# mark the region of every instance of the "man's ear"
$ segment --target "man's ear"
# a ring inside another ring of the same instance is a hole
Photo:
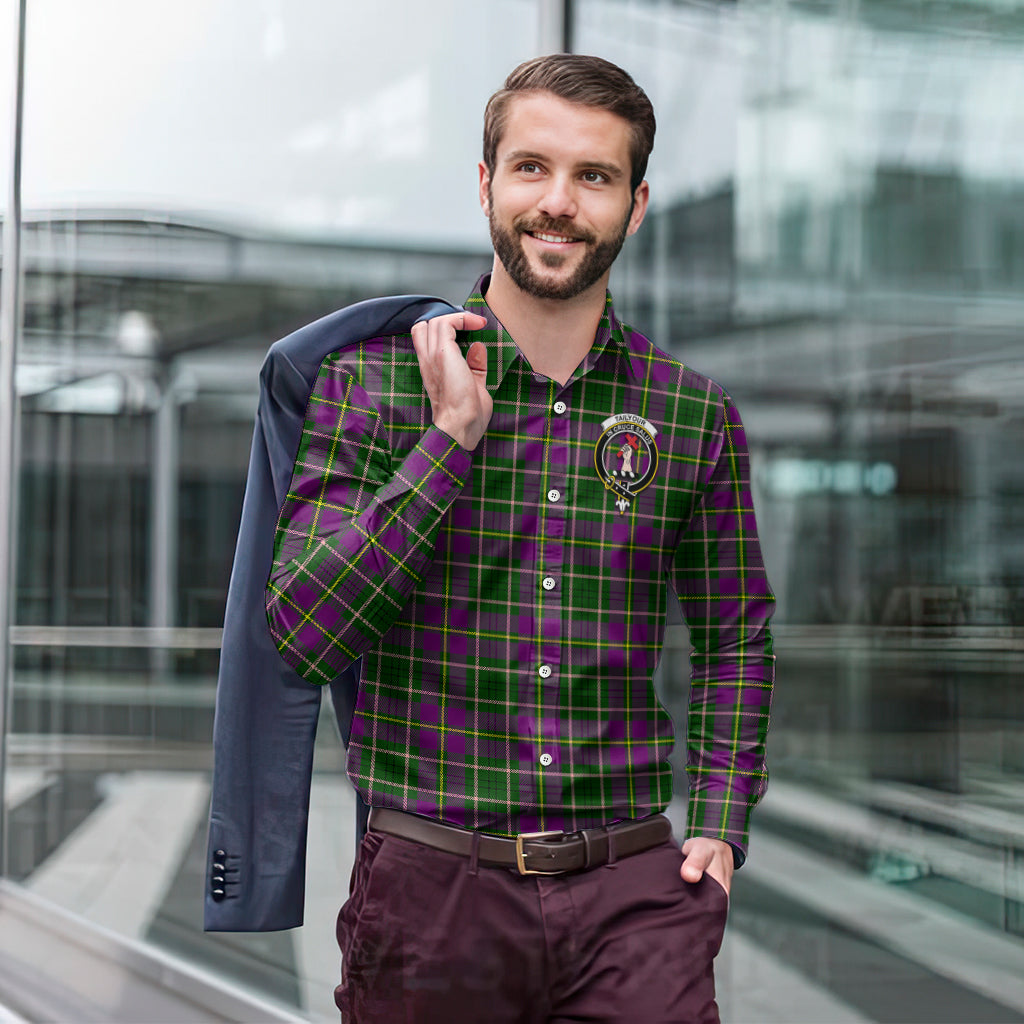
[[[479,200],[481,208],[486,216],[490,216],[490,203],[489,199],[490,175],[484,162],[482,161],[478,163],[479,183]]]
[[[648,182],[644,179],[637,188],[634,194],[633,205],[626,231],[626,235],[632,235],[637,231],[645,216],[649,201],[649,189]]]

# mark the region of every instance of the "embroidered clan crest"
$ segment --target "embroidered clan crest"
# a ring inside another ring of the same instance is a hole
[[[602,482],[616,497],[615,504],[621,515],[629,507],[635,495],[650,484],[657,469],[658,453],[655,443],[657,429],[642,416],[625,413],[610,417],[602,422],[603,431],[595,446],[595,467]]]

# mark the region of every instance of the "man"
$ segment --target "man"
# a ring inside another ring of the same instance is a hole
[[[409,336],[376,338],[326,358],[311,399],[289,494],[282,508],[267,599],[270,625],[283,657],[307,679],[324,684],[361,657],[361,680],[348,751],[348,777],[373,809],[338,924],[344,976],[335,996],[346,1022],[715,1021],[713,961],[722,937],[733,868],[744,858],[750,812],[765,788],[764,748],[774,664],[768,622],[773,603],[757,542],[742,424],[727,393],[616,320],[606,288],[613,259],[648,210],[647,166],[655,120],[648,98],[624,71],[598,58],[558,54],[521,64],[487,105],[478,191],[494,245],[494,263],[460,312],[417,323]],[[680,851],[661,812],[671,800],[673,724],[651,688],[664,634],[667,582],[680,602],[694,648],[688,734],[689,834]]]

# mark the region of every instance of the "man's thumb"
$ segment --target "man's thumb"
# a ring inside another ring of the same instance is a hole
[[[467,362],[471,370],[475,373],[486,376],[487,364],[487,353],[486,346],[480,342],[474,342],[470,347],[467,353]]]

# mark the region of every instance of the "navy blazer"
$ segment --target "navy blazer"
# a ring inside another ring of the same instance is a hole
[[[304,905],[306,840],[315,732],[321,706],[322,688],[304,680],[282,660],[269,630],[265,608],[265,590],[271,569],[277,517],[287,492],[302,433],[307,403],[323,359],[333,351],[369,338],[407,332],[415,322],[458,310],[442,299],[413,295],[366,300],[323,317],[272,345],[260,371],[260,392],[243,506],[225,613],[214,722],[214,757],[203,928],[209,931],[269,931],[302,925]],[[332,699],[342,738],[348,743],[358,681],[358,663],[331,683]],[[367,807],[359,800],[358,831],[365,831]]]

